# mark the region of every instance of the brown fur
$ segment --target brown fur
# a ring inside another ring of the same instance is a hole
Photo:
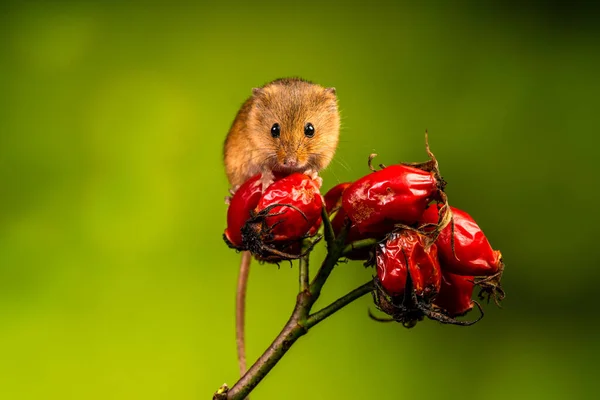
[[[257,173],[271,171],[303,171],[310,170],[317,172],[329,165],[338,144],[340,120],[335,92],[334,88],[326,88],[298,78],[287,78],[276,80],[265,85],[261,88],[253,90],[253,95],[242,105],[229,131],[224,146],[224,160],[227,176],[232,187],[238,186]],[[304,126],[309,122],[315,126],[315,135],[311,138],[304,135]],[[271,128],[275,122],[281,126],[280,138],[272,138]],[[291,168],[283,164],[290,159],[296,161],[296,166]]]

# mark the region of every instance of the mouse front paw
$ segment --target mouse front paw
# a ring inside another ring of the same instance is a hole
[[[225,204],[229,205],[233,197],[238,189],[239,189],[240,185],[237,185],[229,189],[230,196],[227,196],[224,198]]]
[[[273,171],[268,170],[267,171],[263,171],[261,174],[260,182],[262,187],[262,192],[266,192],[265,191],[272,183],[274,183],[274,176],[272,172]]]
[[[322,178],[318,175],[318,171],[315,171],[311,169],[304,171],[304,174],[308,176],[313,180],[314,180],[320,190],[321,187],[323,182]]]
[[[229,189],[229,192],[232,197],[240,187],[240,185],[237,185]]]

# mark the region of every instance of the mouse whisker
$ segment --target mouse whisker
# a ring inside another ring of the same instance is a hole
[[[269,164],[272,166],[274,166],[276,164],[277,156],[276,154],[273,154],[269,155],[263,159],[263,164]]]
[[[343,167],[346,171],[350,171],[350,168],[347,162],[344,161],[346,160],[340,159],[342,158],[338,156],[333,158],[333,161],[337,162],[339,165]]]
[[[256,148],[251,150],[248,150],[252,153],[259,152],[257,151],[270,152],[275,152],[276,150],[276,148],[272,147],[264,147],[260,148]]]
[[[264,157],[264,152],[261,152],[261,153],[253,155],[248,161],[254,161],[263,157]],[[276,154],[269,154],[263,159],[266,160],[267,160],[271,158],[275,158],[276,156]],[[275,153],[273,152],[268,152],[271,153]]]

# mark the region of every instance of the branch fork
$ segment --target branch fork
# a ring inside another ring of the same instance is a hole
[[[376,244],[375,240],[362,240],[346,245],[345,242],[347,229],[342,230],[336,238],[325,208],[322,213],[325,240],[327,245],[327,256],[311,282],[309,278],[309,255],[314,243],[308,239],[304,240],[302,254],[299,261],[299,291],[294,309],[288,321],[275,339],[262,355],[238,381],[230,389],[225,383],[213,394],[213,400],[241,400],[246,398],[252,391],[281,359],[295,342],[317,324],[364,295],[373,291],[374,287],[372,279],[360,286],[318,311],[312,312],[313,307],[320,295],[322,289],[334,268],[343,256],[354,249],[367,247]]]

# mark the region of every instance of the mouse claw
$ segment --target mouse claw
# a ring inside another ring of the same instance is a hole
[[[239,189],[240,185],[237,185],[229,189],[230,196],[227,196],[223,199],[225,200],[225,204],[229,205],[233,197],[238,189]]]
[[[323,179],[319,176],[314,177],[316,178],[312,178],[315,182],[319,190],[321,188],[323,183]]]
[[[229,192],[232,197],[238,189],[239,189],[240,185],[237,185],[229,189]]]

